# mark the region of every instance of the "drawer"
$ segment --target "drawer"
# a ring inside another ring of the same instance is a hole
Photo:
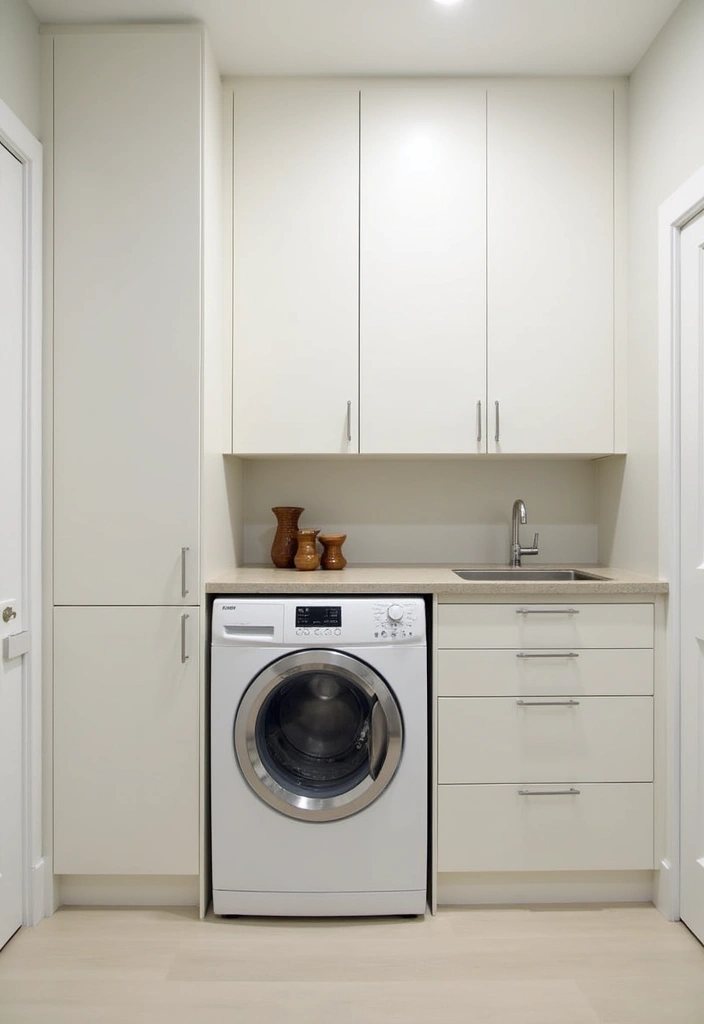
[[[653,694],[653,649],[608,649],[604,648],[557,651],[473,650],[439,650],[438,655],[438,692],[440,696],[605,695]]]
[[[570,650],[574,648],[648,648],[653,646],[653,604],[613,604],[539,603],[522,602],[515,604],[457,604],[440,605],[438,611],[438,648],[443,649],[472,648],[495,649],[499,648],[526,649],[559,648]]]
[[[520,796],[516,786],[440,786],[438,797],[438,870],[442,872],[649,870],[653,868],[653,788],[651,784],[575,784],[578,795]],[[569,789],[568,784],[549,788]]]
[[[551,704],[541,697],[534,704],[520,705],[515,698],[448,698],[438,700],[438,779],[441,784],[514,783],[548,783],[567,780],[590,782],[650,782],[653,777],[653,702],[651,697],[586,697],[573,704]]]

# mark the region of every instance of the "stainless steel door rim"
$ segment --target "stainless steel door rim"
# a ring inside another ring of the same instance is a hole
[[[392,780],[401,758],[403,741],[403,729],[400,711],[391,690],[379,674],[355,657],[337,651],[323,650],[308,650],[285,655],[261,671],[249,685],[237,710],[234,727],[234,744],[237,760],[245,778],[257,795],[268,804],[285,815],[304,821],[319,822],[338,820],[355,814],[376,800]],[[277,690],[304,673],[320,673],[331,672],[365,695],[370,701],[375,720],[372,750],[373,764],[363,779],[347,791],[331,796],[311,796],[287,788],[274,778],[262,759],[257,740],[257,727],[260,714]]]

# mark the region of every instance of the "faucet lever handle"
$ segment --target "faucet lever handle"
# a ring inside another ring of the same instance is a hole
[[[532,546],[537,550],[538,548],[539,536],[539,532],[536,532],[534,536],[533,542]]]

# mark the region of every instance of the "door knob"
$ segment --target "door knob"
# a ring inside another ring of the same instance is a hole
[[[8,606],[3,609],[2,616],[3,622],[7,623],[16,618],[17,614],[15,610],[10,606]]]

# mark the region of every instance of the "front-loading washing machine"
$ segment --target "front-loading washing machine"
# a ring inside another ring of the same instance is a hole
[[[218,599],[213,604],[211,675],[211,798],[213,907],[216,914],[293,915],[368,915],[424,913],[427,902],[428,682],[425,607],[423,599],[407,597],[236,597]]]

